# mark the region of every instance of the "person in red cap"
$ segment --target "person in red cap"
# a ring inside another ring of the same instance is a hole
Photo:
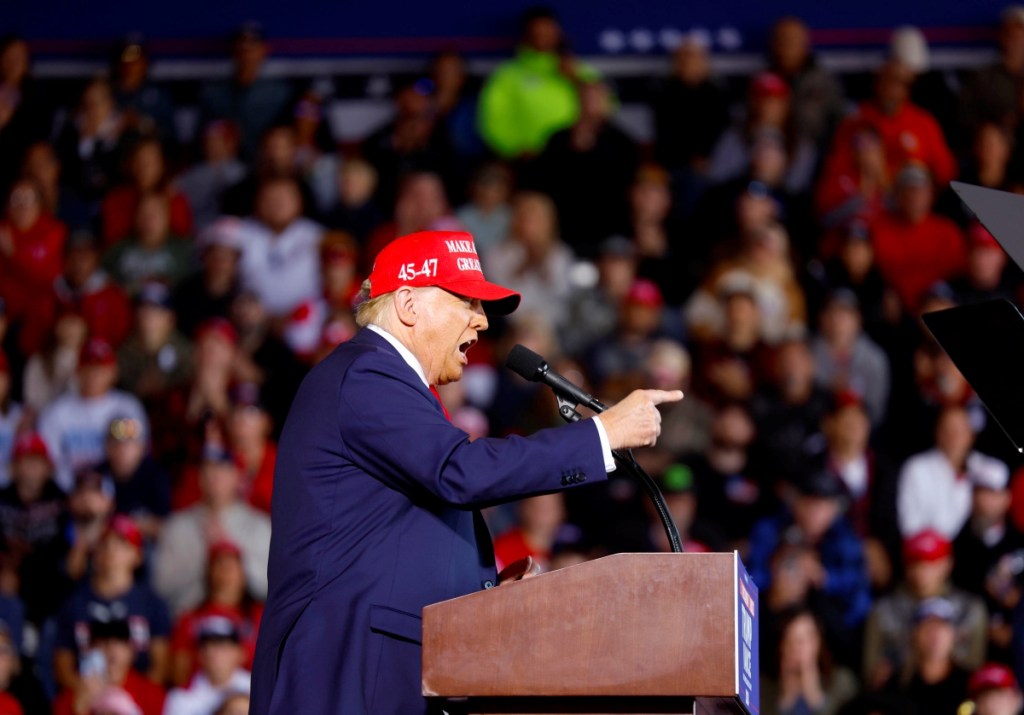
[[[952,586],[950,579],[953,565],[951,542],[935,530],[924,530],[905,540],[903,546],[905,579],[894,592],[879,599],[869,613],[864,632],[864,682],[869,689],[879,688],[905,667],[911,656],[910,645],[916,609],[926,600],[938,598],[950,602],[952,610],[951,621],[957,633],[953,658],[960,667],[971,669],[981,664],[986,652],[988,617],[984,604],[978,597]]]
[[[645,278],[639,278],[632,283],[619,309],[618,323],[615,330],[604,339],[597,341],[590,349],[588,373],[598,386],[610,378],[629,383],[629,376],[642,370],[644,362],[649,355],[656,339],[664,335],[663,323],[665,316],[663,296],[657,284]]]
[[[790,86],[782,76],[773,72],[761,72],[752,77],[748,87],[746,115],[722,134],[715,145],[710,157],[707,178],[714,185],[742,176],[750,166],[753,143],[758,134],[766,130],[781,132],[784,137],[790,159],[786,173],[785,186],[790,192],[801,193],[809,189],[817,161],[817,148],[812,140],[798,132],[794,120]]]
[[[989,231],[976,220],[972,220],[966,231],[967,245],[967,256],[966,273],[950,281],[950,285],[960,304],[976,303],[1001,298],[1014,300],[1017,283],[1014,272],[1006,270],[1008,261],[1007,255]]]
[[[57,468],[56,481],[66,492],[71,490],[75,471],[103,461],[105,440],[110,423],[115,417],[126,417],[138,420],[148,433],[148,420],[142,405],[134,395],[114,388],[118,376],[117,357],[113,346],[104,338],[94,337],[86,341],[81,350],[78,367],[78,389],[64,394],[51,403],[39,417],[39,430],[49,449]]]
[[[232,541],[221,540],[210,544],[207,554],[206,585],[206,598],[198,607],[180,616],[174,626],[171,638],[171,683],[181,686],[186,685],[198,668],[199,628],[204,619],[211,616],[230,618],[237,626],[245,657],[243,663],[246,668],[251,668],[263,606],[262,602],[252,596],[247,584],[241,548]]]
[[[230,404],[229,391],[240,356],[238,332],[228,319],[218,316],[204,320],[193,334],[195,375],[186,398],[181,419],[188,428],[188,435],[179,435],[180,443],[179,448],[186,447],[191,454],[196,454],[207,437],[207,426],[225,418]],[[176,503],[175,508],[181,505]]]
[[[968,682],[968,696],[974,703],[973,715],[1018,715],[1024,707],[1024,699],[1016,678],[1009,667],[1001,663],[989,662],[972,673]]]
[[[272,509],[273,539],[268,573],[270,589],[254,660],[252,714],[263,715],[299,712],[316,715],[340,712],[414,715],[428,710],[421,692],[421,609],[429,603],[493,587],[498,582],[490,539],[479,510],[482,506],[605,479],[614,449],[654,444],[660,432],[659,403],[682,399],[680,391],[637,390],[597,417],[527,437],[468,439],[467,434],[450,423],[435,387],[460,380],[468,360],[466,355],[489,324],[488,314],[506,315],[518,307],[521,295],[485,279],[472,235],[460,232],[429,231],[404,236],[387,245],[376,258],[356,318],[364,329],[312,369],[294,399],[279,445]]]
[[[36,432],[22,432],[15,441],[12,454],[11,483],[0,491],[0,533],[3,570],[12,570],[18,584],[18,594],[26,605],[27,619],[39,625],[59,608],[69,586],[62,570],[68,546],[65,534],[68,514],[65,495],[53,481],[54,467],[45,443]]]
[[[121,620],[130,626],[131,664],[133,669],[155,683],[164,683],[168,673],[170,619],[166,605],[151,589],[145,579],[136,577],[143,560],[143,534],[129,516],[114,515],[93,550],[90,574],[71,595],[57,617],[53,667],[54,677],[60,687],[76,690],[82,682],[81,660],[90,647],[90,623],[98,619]]]

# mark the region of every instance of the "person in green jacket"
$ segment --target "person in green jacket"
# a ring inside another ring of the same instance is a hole
[[[477,121],[480,134],[491,149],[502,158],[514,159],[539,154],[552,134],[573,124],[579,114],[578,85],[582,82],[594,81],[600,77],[595,69],[573,59],[565,53],[561,26],[552,11],[542,8],[528,11],[524,19],[523,39],[515,57],[499,65],[484,85],[480,98]]]

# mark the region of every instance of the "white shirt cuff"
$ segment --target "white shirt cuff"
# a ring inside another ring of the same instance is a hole
[[[596,426],[598,432],[603,455],[605,470],[609,473],[615,471],[617,466],[614,459],[606,431],[599,417],[596,416],[592,418]]]

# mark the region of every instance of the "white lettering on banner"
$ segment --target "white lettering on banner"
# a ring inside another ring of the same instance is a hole
[[[753,620],[751,615],[748,611],[741,609],[740,613],[741,617],[741,634],[743,646],[741,649],[743,662],[743,669],[745,674],[752,676],[752,648],[753,626]]]
[[[457,266],[460,271],[482,271],[481,265],[479,259],[461,257],[457,259]]]
[[[752,615],[755,613],[755,602],[742,582],[739,586],[740,595],[744,605]]]
[[[418,271],[415,264],[411,262],[401,265],[399,271],[398,276],[400,280],[413,280],[419,276],[432,277],[436,277],[437,273],[437,258],[433,259],[426,259],[423,263],[421,268]]]
[[[477,254],[474,242],[467,240],[446,240],[445,243],[450,253],[471,253],[475,255]]]

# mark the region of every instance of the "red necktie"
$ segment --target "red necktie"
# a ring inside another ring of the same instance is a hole
[[[436,387],[432,385],[428,387],[430,391],[437,400],[441,406],[444,414],[447,420],[451,421],[451,418],[447,409],[444,404]]]

